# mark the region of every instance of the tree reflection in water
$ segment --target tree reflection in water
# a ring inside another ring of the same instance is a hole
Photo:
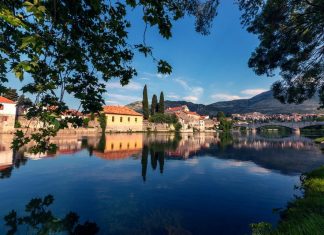
[[[142,174],[143,180],[145,183],[146,179],[147,170],[148,158],[148,154],[149,150],[147,145],[144,145],[142,151],[142,156],[141,160],[142,168]]]
[[[56,217],[48,207],[54,202],[54,198],[52,195],[48,195],[43,198],[34,198],[26,205],[25,209],[26,215],[20,217],[14,209],[4,217],[5,225],[9,227],[6,235],[13,235],[18,233],[20,234],[24,229],[26,230],[25,234],[43,234],[41,235],[50,234],[58,234],[83,235],[94,235],[99,232],[99,228],[96,223],[91,222],[87,221],[81,225],[79,222],[79,217],[75,212],[70,212],[62,218]]]
[[[219,146],[221,150],[225,150],[227,147],[232,145],[233,143],[233,137],[231,133],[229,132],[221,132],[219,135],[220,140],[219,145]]]
[[[146,177],[148,161],[148,155],[150,151],[150,156],[151,166],[153,170],[157,170],[156,169],[159,164],[159,169],[161,174],[163,174],[164,170],[164,166],[165,158],[166,151],[175,150],[178,148],[179,143],[181,139],[180,135],[176,134],[174,139],[169,139],[166,141],[161,142],[157,141],[150,142],[149,145],[144,144],[142,151],[142,156],[141,160],[142,168],[142,175],[144,183],[146,181]]]

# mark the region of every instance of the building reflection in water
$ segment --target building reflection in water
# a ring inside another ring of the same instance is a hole
[[[13,138],[13,136],[4,134],[5,135],[0,135],[0,178],[9,178],[11,175],[14,168],[18,168],[22,165],[26,165],[25,164],[27,160],[24,156],[24,150],[15,152],[10,148]]]
[[[93,155],[102,158],[109,160],[125,159],[131,156],[140,154],[143,147],[143,135],[139,133],[133,134],[126,134],[106,135],[101,137],[97,146],[93,152]]]
[[[158,133],[145,134],[139,133],[125,134],[109,134],[102,136],[81,136],[73,135],[57,136],[51,140],[52,143],[57,144],[58,148],[55,153],[47,153],[34,155],[29,153],[23,149],[15,154],[10,148],[12,136],[1,136],[0,141],[0,172],[3,178],[10,176],[12,169],[26,163],[26,158],[36,160],[50,157],[63,156],[78,156],[79,151],[88,151],[90,156],[94,156],[107,160],[115,160],[133,157],[137,159],[141,158],[142,175],[144,182],[147,178],[147,173],[149,165],[154,170],[163,174],[166,160],[170,160],[174,159],[185,160],[191,158],[207,156],[222,159],[229,159],[237,161],[250,161],[267,169],[279,170],[288,174],[294,172],[304,172],[316,165],[320,163],[324,165],[324,160],[321,152],[311,139],[293,136],[280,139],[268,139],[258,136],[250,136],[225,134],[205,133],[176,134],[164,133]],[[309,156],[309,152],[313,153]]]

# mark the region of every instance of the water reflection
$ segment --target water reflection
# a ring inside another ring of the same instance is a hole
[[[10,139],[0,139],[1,175],[6,175],[7,180],[0,180],[1,191],[0,196],[0,211],[6,212],[18,203],[17,208],[22,208],[21,201],[25,202],[30,198],[43,196],[51,192],[58,200],[55,209],[61,214],[65,214],[67,208],[80,214],[82,221],[89,219],[98,223],[101,234],[248,234],[248,224],[262,220],[276,223],[278,216],[272,214],[271,209],[282,207],[292,198],[295,192],[293,187],[298,181],[300,173],[312,170],[324,163],[324,157],[317,145],[307,138],[294,136],[281,139],[269,139],[256,135],[205,134],[201,133],[177,135],[173,134],[146,134],[136,133],[134,134],[116,134],[100,136],[58,136],[51,141],[59,146],[56,152],[37,155],[30,154],[24,149],[14,154],[10,149]],[[18,167],[27,162],[26,166],[14,174]],[[11,169],[11,175],[6,173],[5,169]]]
[[[65,135],[64,137],[58,136],[52,139],[52,143],[57,144],[58,148],[56,152],[39,154],[32,154],[27,151],[28,147],[17,152],[13,152],[10,148],[10,144],[12,140],[12,136],[6,135],[0,137],[0,178],[6,178],[10,177],[12,171],[22,165],[26,164],[27,159],[34,160],[70,155],[73,156],[83,150],[87,150],[90,156],[94,156],[107,160],[119,160],[131,157],[136,158],[141,158],[142,172],[143,182],[147,178],[146,174],[148,165],[154,170],[158,169],[161,175],[164,171],[165,160],[185,160],[196,157],[210,156],[221,159],[230,159],[241,162],[251,161],[263,168],[270,170],[277,170],[285,174],[297,174],[309,171],[324,163],[324,159],[322,153],[318,147],[311,139],[300,136],[292,136],[281,138],[271,138],[269,139],[259,135],[247,135],[223,133],[217,134],[185,134],[181,135],[171,134],[148,134],[137,133],[133,134],[115,134],[100,136],[87,136]]]
[[[127,158],[134,155],[139,155],[142,149],[143,145],[143,138],[142,134],[137,133],[133,134],[129,134],[107,135],[101,136],[101,137],[93,153],[95,156],[109,160],[114,160]]]

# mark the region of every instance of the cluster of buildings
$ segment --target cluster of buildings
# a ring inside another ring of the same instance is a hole
[[[106,119],[106,132],[137,132],[142,131],[146,128],[143,125],[143,115],[125,106],[104,106],[103,109]],[[195,112],[190,111],[188,107],[185,105],[177,107],[169,108],[164,113],[171,115],[176,115],[182,127],[180,131],[184,132],[205,131],[213,131],[218,124],[217,119],[210,119],[209,116],[202,116]],[[24,116],[16,118],[17,109],[15,102],[4,97],[0,97],[0,133],[9,133],[14,131],[15,126],[15,122],[19,123],[21,128],[24,128],[30,122],[24,119]],[[59,117],[63,119],[75,116],[86,118],[83,114],[75,110],[68,110]],[[97,120],[90,123],[89,127],[100,128],[100,124]],[[33,127],[37,128],[35,123]]]
[[[203,116],[198,114],[198,113],[190,111],[188,107],[185,105],[181,106],[168,108],[165,112],[167,114],[174,114],[178,117],[179,122],[182,126],[182,131],[184,132],[203,131],[210,131],[215,130],[216,126],[220,123],[215,119],[210,119],[209,116]]]
[[[300,114],[296,113],[288,114],[264,114],[257,112],[251,112],[253,113],[237,114],[232,114],[233,121],[234,120],[240,121],[255,122],[265,122],[272,121],[291,122],[313,121],[320,117],[324,117],[324,114]]]

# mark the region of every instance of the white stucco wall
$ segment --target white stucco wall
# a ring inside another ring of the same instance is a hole
[[[13,151],[9,149],[10,150],[0,151],[0,166],[7,165],[12,165],[13,163]]]
[[[2,106],[3,104],[3,108],[4,109],[0,110],[0,115],[16,115],[16,104],[2,103],[0,103]]]

